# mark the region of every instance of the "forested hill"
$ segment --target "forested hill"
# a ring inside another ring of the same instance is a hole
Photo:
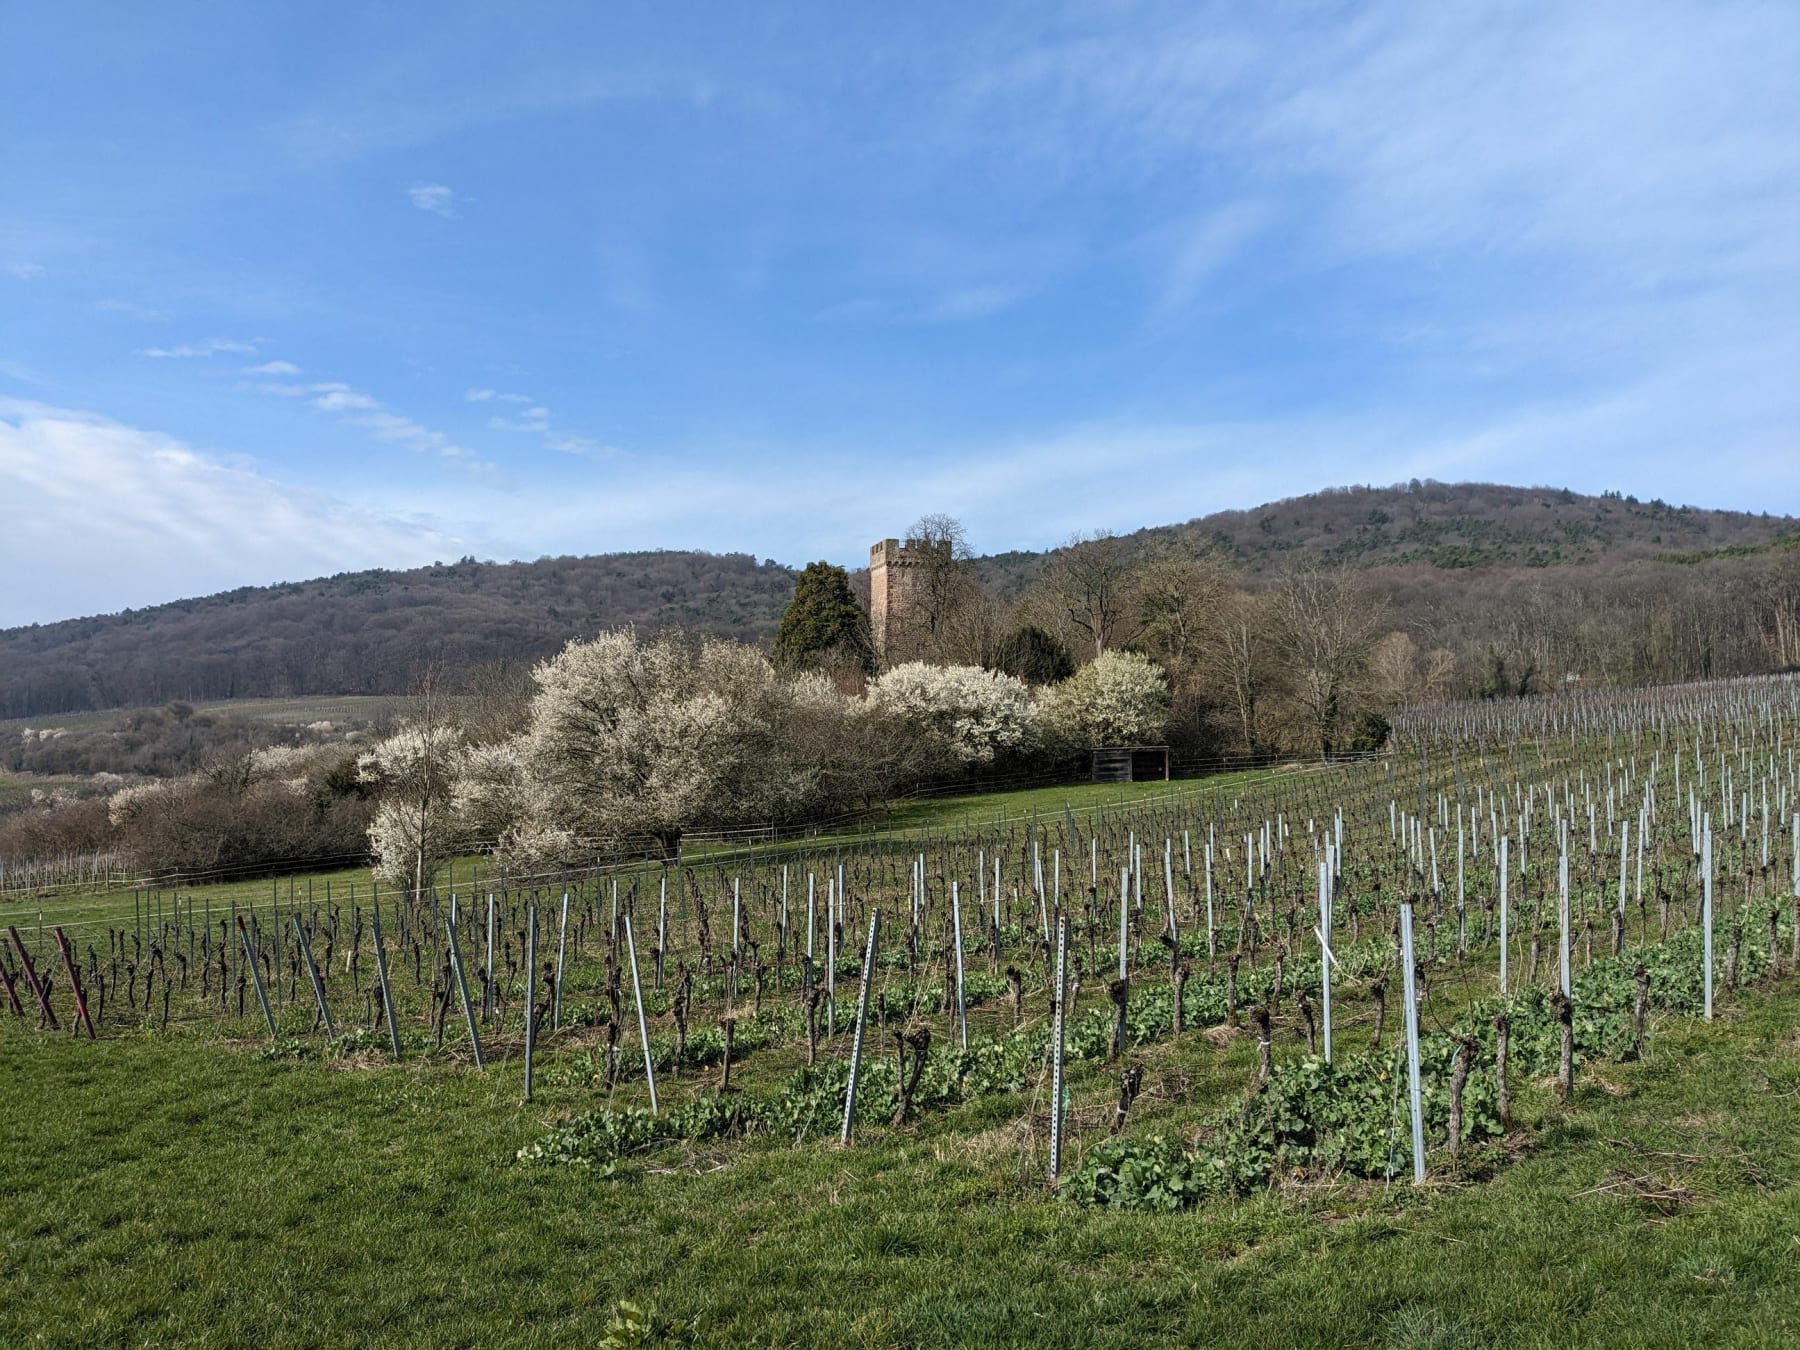
[[[112,615],[0,631],[0,717],[38,716],[67,711],[245,697],[401,693],[425,662],[434,662],[453,677],[485,662],[536,659],[558,650],[570,637],[630,623],[647,632],[672,625],[755,640],[772,636],[794,586],[791,570],[744,555],[657,551],[498,564],[472,561],[401,571],[374,570],[268,587],[254,587]]]
[[[671,625],[754,640],[772,636],[793,587],[792,568],[736,554],[645,552],[506,564],[464,562],[407,571],[374,571],[228,593],[120,614],[0,631],[0,717],[238,697],[398,693],[427,659],[453,675],[488,661],[540,659],[574,636],[630,622],[645,632]],[[1414,631],[1423,644],[1471,654],[1489,645],[1522,641],[1498,626],[1546,628],[1585,615],[1652,606],[1670,618],[1651,626],[1693,649],[1670,666],[1658,655],[1638,674],[1734,673],[1733,642],[1751,652],[1750,618],[1718,602],[1757,583],[1772,546],[1794,539],[1800,521],[1545,489],[1419,483],[1394,487],[1337,489],[1137,532],[1136,542],[1205,545],[1231,559],[1251,586],[1298,561],[1362,568],[1391,607],[1393,625]],[[1003,598],[1024,592],[1048,555],[1016,551],[979,558],[977,572]]]
[[[1417,566],[1450,571],[1472,568],[1529,569],[1617,565],[1644,561],[1691,563],[1707,555],[1745,553],[1794,536],[1800,525],[1796,518],[1694,508],[1614,494],[1587,496],[1564,489],[1425,482],[1385,488],[1334,488],[1241,511],[1220,512],[1180,524],[1146,527],[1128,537],[1148,545],[1177,540],[1217,549],[1253,579],[1302,561],[1362,568]],[[983,577],[1003,593],[1020,591],[1038,571],[1046,554],[1019,551],[982,559]]]

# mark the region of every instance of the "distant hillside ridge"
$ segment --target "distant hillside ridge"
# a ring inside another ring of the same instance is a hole
[[[403,693],[427,661],[453,677],[485,662],[540,660],[574,637],[630,623],[645,633],[672,626],[751,641],[771,638],[793,589],[796,567],[739,554],[651,551],[501,564],[473,560],[402,571],[376,570],[231,592],[110,615],[0,631],[0,719],[187,701]],[[1708,674],[1751,673],[1756,637],[1713,602],[1776,551],[1800,539],[1800,520],[1545,488],[1416,482],[1388,487],[1342,487],[1138,531],[1127,537],[1147,547],[1180,543],[1228,557],[1252,590],[1297,563],[1361,569],[1402,627],[1426,646],[1449,646],[1467,655],[1569,622],[1569,616],[1655,602],[1679,612],[1656,668]],[[1022,595],[1056,549],[990,554],[974,561],[979,578],[1002,599]]]
[[[1240,566],[1249,582],[1298,562],[1356,568],[1421,567],[1450,571],[1474,568],[1541,569],[1642,561],[1686,561],[1758,551],[1800,535],[1800,518],[1679,506],[1611,492],[1593,496],[1553,487],[1524,488],[1482,483],[1445,484],[1427,480],[1388,487],[1334,487],[1244,510],[1222,511],[1179,524],[1145,527],[1126,537],[1148,544],[1178,540],[1218,551]],[[984,579],[1006,593],[1021,591],[1041,566],[1046,553],[1017,552],[979,560]]]
[[[672,626],[750,640],[772,637],[794,585],[790,569],[743,554],[655,551],[496,564],[471,559],[409,570],[372,570],[274,586],[250,587],[139,610],[0,631],[0,718],[34,717],[72,711],[239,698],[403,693],[428,661],[453,676],[489,661],[533,661],[556,652],[572,637],[628,624],[650,632]]]

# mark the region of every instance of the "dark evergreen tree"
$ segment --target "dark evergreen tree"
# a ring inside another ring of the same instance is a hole
[[[777,659],[793,666],[853,664],[872,674],[874,662],[868,617],[853,595],[846,570],[822,561],[808,564],[798,578],[793,598],[780,622],[775,645]]]
[[[992,667],[1034,686],[1060,682],[1074,674],[1077,665],[1067,647],[1053,635],[1036,626],[1026,625],[1017,629],[1003,640],[996,651]]]

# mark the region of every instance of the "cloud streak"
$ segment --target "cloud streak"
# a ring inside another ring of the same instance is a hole
[[[310,384],[267,383],[256,386],[263,392],[286,398],[303,399],[314,411],[335,416],[343,423],[368,432],[381,442],[398,445],[413,452],[435,456],[474,474],[489,478],[498,473],[498,466],[482,458],[445,433],[391,410],[373,395],[341,382],[330,381]]]
[[[213,338],[170,347],[153,347],[140,350],[138,354],[144,357],[156,359],[203,359],[222,354],[251,354],[256,351],[262,339],[244,340],[225,338]]]
[[[485,388],[470,388],[465,395],[465,401],[472,403],[500,402],[519,406],[524,410],[514,416],[490,416],[487,424],[489,429],[502,432],[521,432],[538,438],[545,447],[561,454],[592,457],[608,456],[618,453],[615,449],[596,439],[558,429],[552,425],[550,411],[528,395]]]

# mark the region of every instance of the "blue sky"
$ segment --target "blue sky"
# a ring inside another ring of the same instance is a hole
[[[365,566],[674,546],[852,563],[924,511],[958,514],[980,551],[1052,545],[1075,531],[1166,522],[1340,484],[1427,477],[1567,485],[1721,507],[1800,513],[1800,5],[1629,4],[843,5],[36,5],[0,13],[0,503],[0,625],[39,621]]]

